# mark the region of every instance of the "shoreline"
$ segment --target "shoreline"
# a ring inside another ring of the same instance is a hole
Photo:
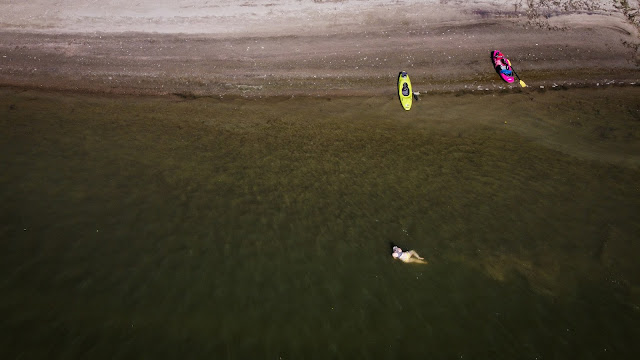
[[[182,101],[205,99],[233,100],[237,99],[246,100],[289,99],[293,98],[310,99],[360,98],[385,97],[397,99],[392,83],[390,89],[383,89],[384,93],[357,92],[333,92],[301,94],[268,94],[264,95],[249,93],[225,93],[197,94],[190,92],[171,92],[162,93],[138,91],[112,91],[64,88],[52,88],[33,86],[9,85],[0,85],[0,91],[21,92],[31,91],[41,93],[79,95],[103,97],[128,97],[173,98]],[[531,94],[542,94],[548,92],[556,92],[587,89],[596,91],[612,88],[627,88],[632,89],[640,87],[640,83],[633,82],[629,83],[614,81],[610,83],[601,83],[591,84],[577,83],[546,86],[542,85],[534,87],[528,85],[526,89],[519,87],[515,83],[508,87],[502,87],[494,86],[476,89],[468,88],[459,88],[443,90],[431,90],[418,95],[418,102],[427,99],[431,96],[495,96],[526,93]]]
[[[114,15],[85,4],[86,12],[93,12],[93,17],[78,18],[75,31],[69,27],[69,19],[62,16],[25,21],[18,31],[6,23],[8,15],[0,18],[0,86],[104,94],[262,97],[267,96],[394,96],[398,71],[409,71],[415,91],[437,93],[507,90],[518,86],[502,82],[493,70],[489,58],[490,51],[497,48],[505,53],[522,79],[532,88],[599,86],[603,84],[640,84],[640,35],[628,13],[612,8],[589,10],[511,9],[491,1],[444,6],[434,2],[422,7],[411,1],[401,5],[380,1],[370,5],[352,1],[305,3],[275,3],[271,6],[260,0],[253,0],[245,5],[218,5],[221,14],[200,32],[152,32],[163,28],[167,13],[146,12],[132,4]],[[132,11],[143,11],[132,18],[148,20],[150,32],[137,32],[138,22],[110,28],[101,22],[127,18]],[[190,31],[197,30],[200,18],[192,8],[182,19]],[[285,23],[297,9],[309,18]],[[360,11],[350,18],[340,12],[341,8]],[[215,17],[216,11],[202,8],[203,16]],[[226,30],[220,28],[235,22],[239,25]],[[37,21],[50,27],[44,30],[37,27]],[[110,1],[105,6],[115,8],[118,2]],[[250,11],[261,8],[266,14]]]

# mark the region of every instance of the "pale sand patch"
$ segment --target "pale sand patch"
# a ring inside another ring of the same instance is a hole
[[[567,14],[625,14],[621,0],[588,1],[558,0],[507,1],[490,0],[458,1],[444,0],[405,0],[401,1],[379,0],[175,0],[56,0],[33,0],[26,2],[12,2],[0,4],[0,29],[28,31],[65,32],[122,32],[277,35],[305,33],[310,34],[327,31],[357,31],[362,27],[399,27],[413,25],[465,21],[489,16],[539,18],[542,23],[551,17]],[[639,7],[637,0],[624,2],[628,9],[627,14],[636,14]]]
[[[117,0],[96,1],[92,0],[62,0],[54,2],[47,0],[36,0],[28,2],[0,4],[0,28],[12,30],[58,32],[135,32],[164,33],[274,35],[344,31],[350,31],[376,24],[383,27],[414,22],[431,22],[466,20],[474,16],[460,11],[462,4],[436,0],[417,1],[361,0],[230,0],[224,1],[176,0],[141,0],[137,1]],[[475,1],[467,8],[485,11],[506,11],[509,7],[502,1]]]

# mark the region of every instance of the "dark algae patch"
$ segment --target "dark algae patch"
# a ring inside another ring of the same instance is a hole
[[[0,284],[0,357],[4,359],[108,358],[337,359],[371,358],[622,359],[640,353],[640,282],[637,255],[640,251],[640,162],[638,87],[555,91],[424,96],[409,112],[402,111],[395,98],[309,98],[223,99],[176,96],[160,98],[105,97],[9,90],[0,92],[1,221]],[[417,250],[430,264],[411,266],[392,261],[388,249],[389,241]]]

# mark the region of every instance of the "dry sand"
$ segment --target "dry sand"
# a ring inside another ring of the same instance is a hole
[[[379,0],[211,0],[207,1],[125,0],[34,0],[0,4],[0,86],[130,94],[232,95],[253,96],[286,95],[393,95],[396,76],[400,70],[408,70],[417,91],[481,91],[517,87],[500,81],[490,65],[490,50],[500,49],[511,59],[516,70],[531,87],[576,86],[600,86],[606,84],[634,84],[640,82],[640,39],[638,29],[640,1],[538,0],[517,1]]]

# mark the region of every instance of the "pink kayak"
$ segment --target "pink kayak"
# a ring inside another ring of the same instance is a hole
[[[498,50],[493,50],[491,56],[494,67],[496,71],[505,82],[509,83],[513,83],[515,80],[513,71],[511,67],[510,61]]]

